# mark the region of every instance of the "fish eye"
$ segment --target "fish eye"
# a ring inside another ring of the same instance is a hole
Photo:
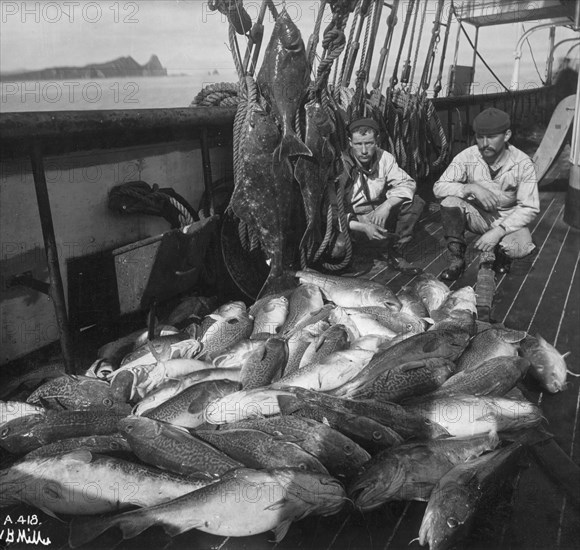
[[[108,407],[110,407],[114,404],[113,403],[112,399],[108,398],[104,398],[103,400],[103,404]]]
[[[382,439],[382,434],[378,431],[373,431],[372,436],[372,437],[374,440],[378,440]]]
[[[6,427],[0,432],[0,438],[4,438],[8,436],[10,433],[10,428]]]
[[[345,453],[348,455],[352,454],[354,451],[354,447],[350,444],[346,443],[343,448]]]
[[[300,463],[298,467],[300,470],[305,471],[307,470],[307,465],[303,463]]]
[[[125,431],[128,433],[132,432],[134,428],[135,427],[131,424],[129,424],[125,426]]]
[[[460,525],[460,521],[458,520],[454,517],[449,517],[447,520],[447,524],[451,529],[455,529],[456,528]]]

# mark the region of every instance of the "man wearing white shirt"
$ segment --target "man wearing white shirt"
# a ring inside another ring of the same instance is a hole
[[[364,118],[353,121],[349,126],[349,150],[343,154],[344,172],[342,177],[346,178],[346,196],[349,227],[355,241],[380,245],[384,243],[390,265],[396,270],[417,275],[421,270],[410,265],[402,256],[402,249],[411,241],[414,227],[422,211],[424,204],[423,200],[415,194],[417,184],[407,173],[398,166],[394,156],[378,147],[377,140],[380,126],[372,119]],[[387,228],[387,224],[395,227],[394,236]]]
[[[474,247],[481,252],[495,253],[494,270],[500,274],[509,271],[511,259],[524,257],[534,251],[535,247],[528,226],[539,213],[539,196],[535,168],[532,161],[526,154],[509,144],[511,122],[508,114],[496,108],[488,108],[475,117],[473,125],[477,144],[468,148],[457,155],[433,188],[434,195],[441,200],[441,217],[449,255],[449,266],[441,273],[441,279],[448,281],[456,280],[464,272],[466,244],[464,234],[467,229],[479,235]]]

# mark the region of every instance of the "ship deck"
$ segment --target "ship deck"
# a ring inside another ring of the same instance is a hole
[[[568,366],[572,372],[579,372],[580,342],[578,330],[580,315],[580,232],[568,226],[563,220],[567,184],[562,178],[541,191],[541,212],[533,224],[531,231],[539,252],[531,258],[514,262],[510,273],[498,279],[490,318],[512,328],[540,334],[562,353],[569,351]],[[328,517],[309,517],[293,524],[282,542],[274,543],[272,533],[240,538],[223,538],[194,530],[172,539],[156,526],[134,539],[123,542],[118,548],[139,548],[241,550],[267,549],[272,550],[350,550],[361,549],[392,550],[419,547],[416,539],[426,503],[414,502],[396,502],[386,504],[373,512],[362,514],[348,506],[339,515]],[[550,473],[550,466],[542,468],[531,453],[525,456],[521,468],[502,494],[478,517],[470,539],[461,547],[473,549],[576,549],[580,533],[579,495],[572,499]],[[544,393],[532,380],[524,379],[523,389],[527,397],[539,404],[546,419],[545,424],[559,448],[578,465],[580,461],[580,438],[576,437],[580,412],[580,378],[570,377],[566,390],[556,394]],[[407,258],[437,276],[446,266],[445,250],[439,212],[433,204],[424,211],[413,245],[408,249]],[[356,252],[351,273],[386,284],[396,291],[411,281],[411,277],[392,270],[383,259]],[[42,535],[51,537],[53,548],[67,548],[67,530],[64,524],[34,510],[18,507],[11,515],[37,513],[43,523]],[[452,288],[476,284],[479,257],[470,244],[468,251],[469,265],[461,279],[452,284]],[[109,532],[90,544],[87,548],[109,548],[119,543],[119,533]],[[558,469],[559,478],[566,475],[565,469]],[[23,544],[15,544],[11,548],[25,548]]]

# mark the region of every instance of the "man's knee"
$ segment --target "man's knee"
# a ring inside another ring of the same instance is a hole
[[[441,206],[447,208],[454,208],[452,207],[461,208],[463,211],[466,204],[465,200],[459,197],[453,196],[449,196],[444,198],[441,202]]]

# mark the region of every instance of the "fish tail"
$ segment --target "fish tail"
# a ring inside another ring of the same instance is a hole
[[[281,142],[274,151],[274,158],[280,162],[283,160],[292,156],[298,156],[303,155],[311,157],[313,152],[301,141],[293,131],[289,131],[283,135]]]
[[[72,549],[81,546],[93,540],[112,527],[118,526],[122,533],[124,539],[132,538],[138,535],[154,524],[154,518],[149,514],[142,513],[142,509],[133,511],[127,512],[112,517],[96,518],[76,518],[70,523],[69,544]]]
[[[72,549],[87,544],[112,527],[116,524],[117,517],[93,518],[95,517],[86,518],[81,517],[73,519],[70,525],[69,540],[69,545]]]
[[[280,274],[276,274],[271,271],[267,278],[258,295],[257,299],[270,295],[277,294],[289,289],[296,288],[297,284],[295,277],[295,272],[285,270]]]

